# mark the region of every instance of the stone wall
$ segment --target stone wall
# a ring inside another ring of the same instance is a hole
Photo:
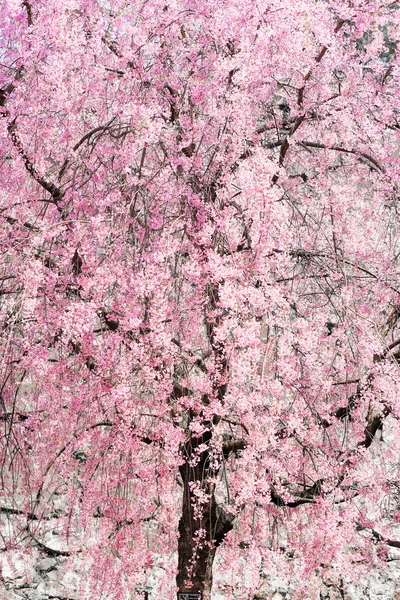
[[[82,600],[79,590],[79,585],[82,575],[78,564],[64,573],[65,556],[51,556],[37,548],[26,553],[20,550],[10,550],[3,552],[0,558],[1,571],[0,592],[0,600]],[[364,577],[358,582],[345,582],[342,589],[326,580],[318,600],[400,600],[400,551],[396,550],[389,555],[389,562],[380,570],[373,570],[368,577]],[[296,584],[264,573],[264,582],[256,596],[240,600],[290,600]],[[155,587],[157,573],[153,572],[153,578],[148,581],[148,600],[160,600],[151,589]],[[143,600],[144,594],[127,594],[129,600]],[[225,600],[223,594],[217,592],[213,596],[213,600]],[[215,577],[218,586],[218,573]]]

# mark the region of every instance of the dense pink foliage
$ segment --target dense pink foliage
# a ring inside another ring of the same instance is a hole
[[[203,476],[190,482],[193,511],[206,511],[211,493],[234,526],[220,543],[218,569],[225,574],[225,598],[237,589],[242,598],[254,598],[260,585],[259,566],[308,581],[306,598],[315,598],[326,572],[335,583],[382,559],[393,542],[392,524],[398,519],[399,393],[399,160],[400,76],[395,42],[399,37],[399,12],[395,3],[360,0],[131,0],[3,0],[0,7],[0,74],[1,416],[2,506],[21,511],[21,527],[1,545],[41,544],[56,494],[66,494],[69,503],[57,518],[65,550],[80,553],[89,568],[92,598],[123,598],[121,589],[144,590],[153,561],[161,564],[163,597],[173,597],[182,484],[179,468],[186,460],[193,467],[207,456]],[[243,559],[250,565],[244,592]]]

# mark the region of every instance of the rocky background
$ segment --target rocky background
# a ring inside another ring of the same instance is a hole
[[[60,555],[54,550],[53,555],[47,550],[37,548],[24,554],[21,550],[10,550],[3,552],[0,559],[1,569],[0,596],[1,600],[81,600],[80,584],[82,573],[78,565],[64,573],[63,568],[66,558]],[[318,600],[400,600],[400,550],[395,550],[389,556],[389,561],[382,569],[371,571],[370,575],[357,582],[344,582],[341,589],[326,580]],[[265,573],[263,586],[258,594],[250,600],[291,600],[294,584],[277,578]],[[127,599],[132,600],[146,599],[151,600],[161,600],[151,591],[154,586],[150,580],[146,593],[127,593]],[[223,595],[215,592],[213,600],[225,600]],[[57,547],[57,534],[54,537],[52,549]],[[156,570],[153,575],[155,584],[157,576]]]

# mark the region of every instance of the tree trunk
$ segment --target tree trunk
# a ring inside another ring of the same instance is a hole
[[[215,476],[216,473],[207,469],[208,459],[208,450],[201,454],[199,462],[193,467],[186,463],[180,467],[183,484],[182,512],[179,524],[178,559],[178,572],[176,580],[179,592],[191,593],[200,592],[202,600],[207,600],[211,599],[212,581],[212,569],[216,551],[226,535],[233,528],[233,518],[228,518],[223,511],[217,504],[214,493],[214,484],[207,479],[210,475]],[[208,500],[200,505],[194,492],[193,485],[206,496]]]

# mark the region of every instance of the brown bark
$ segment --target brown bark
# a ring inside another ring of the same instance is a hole
[[[215,496],[215,479],[220,469],[210,465],[210,445],[214,425],[220,420],[215,416],[212,422],[205,421],[204,426],[208,428],[200,437],[191,436],[181,449],[185,462],[180,466],[183,488],[182,510],[179,526],[178,555],[178,571],[176,580],[178,592],[188,593],[200,592],[202,600],[211,599],[212,580],[212,568],[217,549],[233,526],[233,517],[227,515],[217,503]],[[214,356],[216,373],[212,381],[214,394],[222,403],[226,392],[229,367],[223,344],[215,337],[215,331],[223,317],[219,314],[215,318],[215,310],[218,314],[219,292],[219,284],[209,284],[205,290],[208,301],[205,317],[206,331],[211,350]],[[231,453],[244,449],[245,445],[244,440],[232,440],[223,446],[222,455],[226,460]],[[203,395],[202,404],[207,406],[209,402],[207,395]],[[200,491],[202,501],[199,503],[196,491]],[[194,415],[189,411],[188,417],[190,421]],[[208,318],[209,311],[213,313],[211,319]],[[248,233],[247,243],[251,244]]]
[[[185,452],[187,460],[180,468],[183,485],[182,511],[179,526],[177,587],[179,592],[201,592],[203,600],[207,600],[211,597],[212,581],[212,568],[217,548],[233,526],[233,518],[228,518],[222,509],[217,504],[214,491],[214,484],[210,481],[217,473],[209,467],[209,450],[199,453],[197,465],[191,466],[188,461],[193,456],[193,452],[198,445],[209,441],[211,434],[206,434],[198,438],[192,438],[185,446]],[[199,507],[196,503],[196,497],[193,493],[193,484],[199,487],[209,500]]]

